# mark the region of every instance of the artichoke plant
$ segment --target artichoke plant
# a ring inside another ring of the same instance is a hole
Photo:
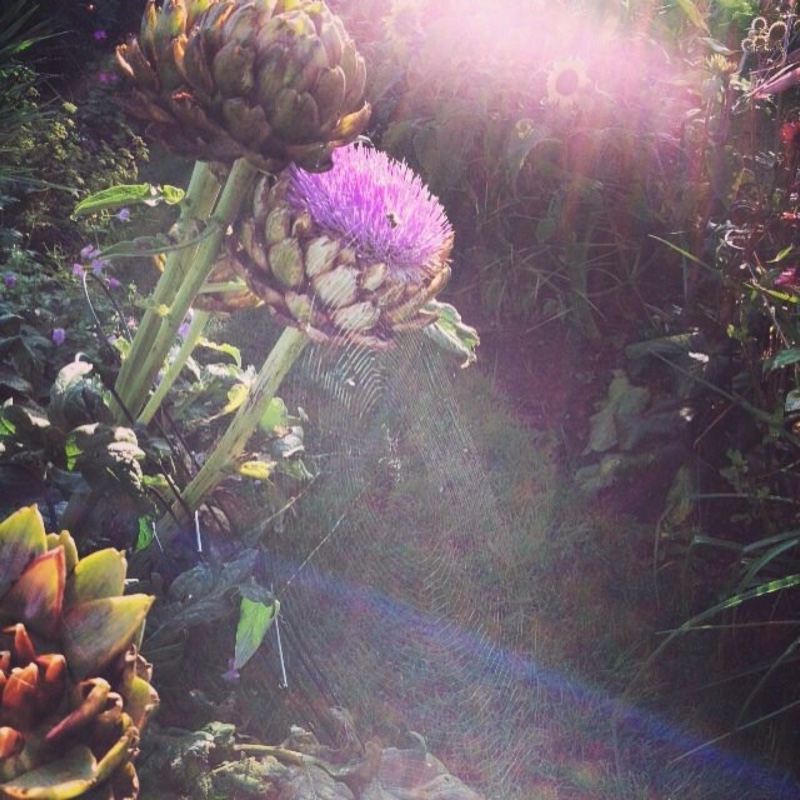
[[[453,231],[440,204],[407,166],[374,149],[356,143],[335,152],[333,170],[315,175],[290,164],[275,183],[265,175],[256,186],[252,214],[246,217],[228,241],[232,259],[252,290],[282,322],[303,329],[312,341],[353,342],[373,348],[388,347],[397,332],[426,325],[437,317],[422,308],[442,289],[450,276],[449,257],[453,242]]]
[[[154,0],[148,0],[139,35],[116,49],[117,66],[130,85],[119,101],[132,115],[149,122],[148,133],[176,154],[201,160],[230,162],[243,156],[266,171],[277,172],[292,160],[313,171],[327,168],[333,148],[356,139],[366,125],[370,111],[363,99],[366,72],[363,60],[341,22],[321,0],[165,0],[158,9]]]
[[[32,505],[19,510],[0,523],[0,799],[68,800],[78,796],[116,800],[136,798],[139,783],[132,763],[142,728],[159,700],[150,682],[151,666],[137,653],[136,641],[153,598],[139,594],[122,596],[127,564],[122,553],[112,548],[98,551],[80,560],[70,533],[47,534],[39,510]]]
[[[453,243],[453,230],[440,204],[407,166],[359,143],[337,149],[331,170],[312,174],[291,163],[277,179],[265,175],[256,185],[251,212],[241,219],[227,241],[227,257],[252,291],[286,326],[224,434],[158,528],[162,543],[174,535],[187,510],[196,508],[236,464],[247,442],[284,377],[308,342],[352,343],[374,349],[388,348],[399,332],[436,323],[441,313],[424,308],[446,284],[450,274],[449,258]]]

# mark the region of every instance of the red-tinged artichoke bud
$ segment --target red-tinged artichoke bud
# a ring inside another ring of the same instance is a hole
[[[281,321],[304,330],[313,341],[358,342],[375,349],[389,346],[396,332],[425,326],[436,317],[421,308],[445,286],[450,274],[449,259],[454,233],[441,205],[409,167],[372,148],[352,144],[333,153],[333,169],[323,173],[310,173],[292,165],[274,182],[266,175],[256,188],[252,215],[242,220],[228,244],[249,287]]]
[[[80,797],[102,785],[103,796],[115,800],[135,798],[138,784],[132,763],[141,730],[159,701],[150,681],[150,666],[137,652],[136,643],[153,598],[143,595],[122,596],[127,565],[122,552],[109,548],[80,559],[70,533],[46,534],[41,515],[33,505],[17,511],[0,524],[0,798],[34,798],[45,800]]]
[[[341,22],[320,0],[166,0],[157,8],[154,0],[148,0],[139,35],[116,49],[117,66],[130,85],[119,101],[134,116],[149,122],[148,133],[176,154],[196,159],[227,162],[244,156],[261,168],[276,173],[292,160],[311,170],[327,169],[333,149],[354,140],[365,128],[371,111],[363,99],[365,72],[364,62]]]

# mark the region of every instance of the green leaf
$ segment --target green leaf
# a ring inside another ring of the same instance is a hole
[[[238,670],[248,662],[261,644],[267,631],[280,610],[280,604],[277,599],[268,604],[242,597],[240,605],[240,613],[237,627],[233,668]]]
[[[800,348],[790,348],[781,350],[769,359],[765,361],[763,366],[764,372],[768,372],[797,363],[800,359]]]
[[[147,548],[152,542],[155,536],[153,525],[149,518],[143,516],[138,518],[138,531],[133,548],[134,552],[138,552]]]
[[[0,792],[6,797],[16,800],[70,800],[85,793],[97,781],[97,761],[87,746],[76,746],[66,755],[37,768],[24,773],[13,779],[0,785]]]
[[[424,305],[423,310],[436,313],[438,317],[435,321],[423,329],[425,334],[430,338],[441,348],[447,351],[452,352],[464,359],[461,367],[466,367],[478,360],[474,350],[480,343],[480,339],[476,329],[463,323],[460,314],[454,306],[434,300]]]
[[[271,432],[278,427],[286,427],[291,423],[291,419],[285,403],[280,397],[273,397],[270,401],[264,413],[259,420],[259,425],[261,429],[267,432]]]
[[[795,247],[792,243],[782,249],[774,258],[766,262],[771,264],[778,263],[783,260],[787,257],[794,251]]]
[[[110,187],[95,193],[84,199],[77,204],[73,212],[73,217],[105,210],[117,209],[136,204],[143,204],[151,207],[163,203],[171,205],[177,204],[183,199],[184,190],[170,185],[158,186],[147,183],[130,185],[121,185]]]

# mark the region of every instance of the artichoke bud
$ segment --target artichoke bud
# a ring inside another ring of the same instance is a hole
[[[135,641],[152,598],[142,595],[120,596],[124,587],[126,564],[123,554],[111,549],[98,551],[80,560],[69,533],[46,534],[39,510],[32,506],[19,510],[0,524],[0,619],[17,621],[0,630],[0,795],[11,798],[70,798],[89,793],[108,780],[99,790],[103,797],[135,799],[137,792],[135,771],[129,761],[135,752],[141,726],[158,703],[158,696],[148,682],[149,671],[139,665],[135,681],[127,677],[132,665],[146,663],[135,651]],[[126,708],[129,702],[135,717]],[[37,654],[45,646],[51,650]]]
[[[293,239],[285,239],[270,248],[268,258],[271,271],[280,284],[288,288],[297,288],[303,283],[304,275],[304,268],[301,249],[297,241]]]

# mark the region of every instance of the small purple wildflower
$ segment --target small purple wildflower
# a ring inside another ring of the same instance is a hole
[[[107,259],[93,258],[90,263],[90,267],[95,274],[100,274],[103,270],[109,263]]]
[[[781,286],[793,288],[798,286],[800,283],[800,278],[798,275],[798,267],[791,267],[790,268],[783,270],[773,283],[777,286]]]
[[[63,344],[66,338],[66,331],[62,328],[58,327],[53,329],[51,337],[53,342],[57,347]]]
[[[240,674],[238,670],[236,670],[234,665],[235,663],[233,658],[228,660],[228,667],[227,671],[221,674],[221,677],[224,681],[232,683],[238,681],[240,678]]]
[[[127,208],[121,208],[117,214],[115,215],[118,220],[122,222],[129,222],[131,218],[131,211]]]
[[[293,165],[288,168],[287,200],[296,208],[308,210],[319,229],[332,238],[345,240],[362,257],[371,262],[385,262],[396,275],[412,282],[419,282],[435,271],[448,256],[452,245],[453,230],[438,199],[434,197],[416,174],[404,163],[394,160],[383,152],[362,146],[351,145],[334,151],[334,168],[324,173],[308,173]]]
[[[3,280],[4,284],[7,288],[13,288],[17,281],[17,275],[13,272],[9,271],[4,274]]]
[[[117,76],[114,72],[100,71],[97,74],[98,81],[101,83],[115,83],[117,80]]]
[[[113,277],[106,277],[106,281],[109,288],[114,289],[120,288],[122,284],[119,280]]]
[[[85,269],[83,265],[79,263],[75,262],[72,266],[72,274],[77,277],[82,277]]]
[[[93,32],[92,36],[95,41],[101,41],[107,39],[107,32],[102,29],[98,29]]]
[[[81,249],[80,253],[80,257],[85,260],[90,260],[97,257],[101,251],[98,248],[90,244]]]
[[[185,317],[178,330],[178,334],[181,338],[185,339],[188,334],[189,329],[193,316],[193,312],[190,308]]]

